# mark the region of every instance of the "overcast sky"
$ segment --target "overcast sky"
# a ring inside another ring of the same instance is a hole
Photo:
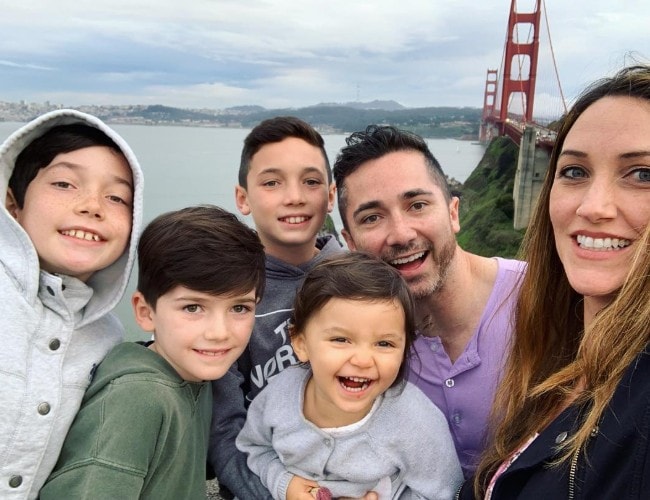
[[[0,101],[52,102],[72,106],[83,104],[161,104],[181,107],[218,109],[251,103],[269,108],[300,107],[326,102],[394,100],[407,107],[446,106],[482,107],[486,70],[501,66],[510,0],[31,0],[0,0]],[[650,62],[650,0],[545,0],[552,42],[564,95],[570,100],[587,83],[623,67],[633,53],[638,61]],[[535,109],[552,106],[553,97],[558,95],[545,25],[541,34],[540,65]],[[518,11],[529,12],[535,0],[518,0]]]

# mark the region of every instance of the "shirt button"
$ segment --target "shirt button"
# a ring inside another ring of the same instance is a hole
[[[455,413],[453,416],[453,422],[456,424],[460,424],[462,420],[460,413]]]
[[[557,435],[557,436],[554,443],[559,444],[565,441],[568,435],[568,433],[564,431]]]
[[[454,379],[450,378],[445,380],[445,385],[449,388],[455,387],[454,386],[455,384]]]
[[[44,402],[39,404],[37,409],[39,414],[42,415],[47,415],[50,411],[51,407],[50,406],[47,402]]]
[[[439,349],[439,344],[434,342],[430,346],[430,350],[433,352],[437,352]]]
[[[55,295],[55,293],[53,289],[49,286],[46,287],[46,288],[49,294],[53,296]]]
[[[323,439],[323,444],[329,447],[330,445],[330,440],[328,439]]]
[[[49,342],[49,346],[50,350],[55,351],[60,347],[60,340],[56,338],[54,339],[53,339]]]
[[[9,481],[9,485],[11,488],[15,488],[19,487],[22,483],[23,479],[21,475],[15,475],[10,477]]]

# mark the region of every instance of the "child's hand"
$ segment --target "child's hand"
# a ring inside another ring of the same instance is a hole
[[[377,493],[373,491],[367,493],[367,494],[360,498],[341,497],[335,500],[379,500],[379,497]]]
[[[286,500],[313,500],[315,496],[312,496],[311,491],[318,488],[318,484],[314,481],[298,476],[294,476],[289,483],[287,489]]]
[[[313,488],[310,492],[313,498],[317,500],[333,500],[331,492],[328,488],[324,487],[315,487],[317,488]]]

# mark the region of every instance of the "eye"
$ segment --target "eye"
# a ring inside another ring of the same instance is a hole
[[[266,187],[276,187],[279,183],[278,181],[274,180],[269,180],[262,183],[262,185]]]
[[[73,188],[73,185],[71,183],[64,181],[57,181],[52,183],[53,186],[58,187],[64,189],[68,189]]]
[[[428,204],[422,201],[416,201],[411,205],[411,209],[412,209],[415,211],[421,211],[425,209],[427,205]]]
[[[361,224],[373,224],[379,221],[379,215],[375,214],[371,214],[371,215],[366,216],[361,219]]]
[[[107,198],[112,202],[125,205],[130,207],[130,203],[125,200],[119,196],[115,195],[108,195]]]
[[[331,342],[336,343],[346,343],[347,341],[347,339],[343,337],[334,337],[330,339]]]
[[[253,308],[246,305],[240,304],[236,304],[238,305],[233,306],[233,311],[238,314],[244,314],[253,311]]]
[[[200,312],[201,312],[202,308],[199,304],[188,304],[183,307],[183,310],[189,313],[194,314]]]
[[[320,186],[322,183],[322,181],[318,179],[308,179],[304,182],[309,186]]]
[[[385,340],[381,340],[383,341],[378,341],[377,344],[380,347],[386,348],[390,348],[395,347],[395,344],[392,342]]]
[[[639,167],[631,171],[629,175],[630,175],[640,182],[650,182],[650,168],[646,167]]]
[[[572,165],[561,168],[557,176],[569,179],[579,179],[586,178],[587,174],[584,168]]]

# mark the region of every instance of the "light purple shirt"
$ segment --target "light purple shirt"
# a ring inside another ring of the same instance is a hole
[[[520,278],[525,271],[525,262],[497,258],[498,270],[494,286],[482,315],[477,329],[462,354],[453,364],[444,349],[440,337],[418,336],[413,346],[415,353],[410,359],[410,369],[409,380],[419,387],[440,409],[447,418],[461,466],[466,477],[474,472],[480,453],[484,450],[488,416],[506,356],[507,345],[513,329],[513,311],[516,303]]]

